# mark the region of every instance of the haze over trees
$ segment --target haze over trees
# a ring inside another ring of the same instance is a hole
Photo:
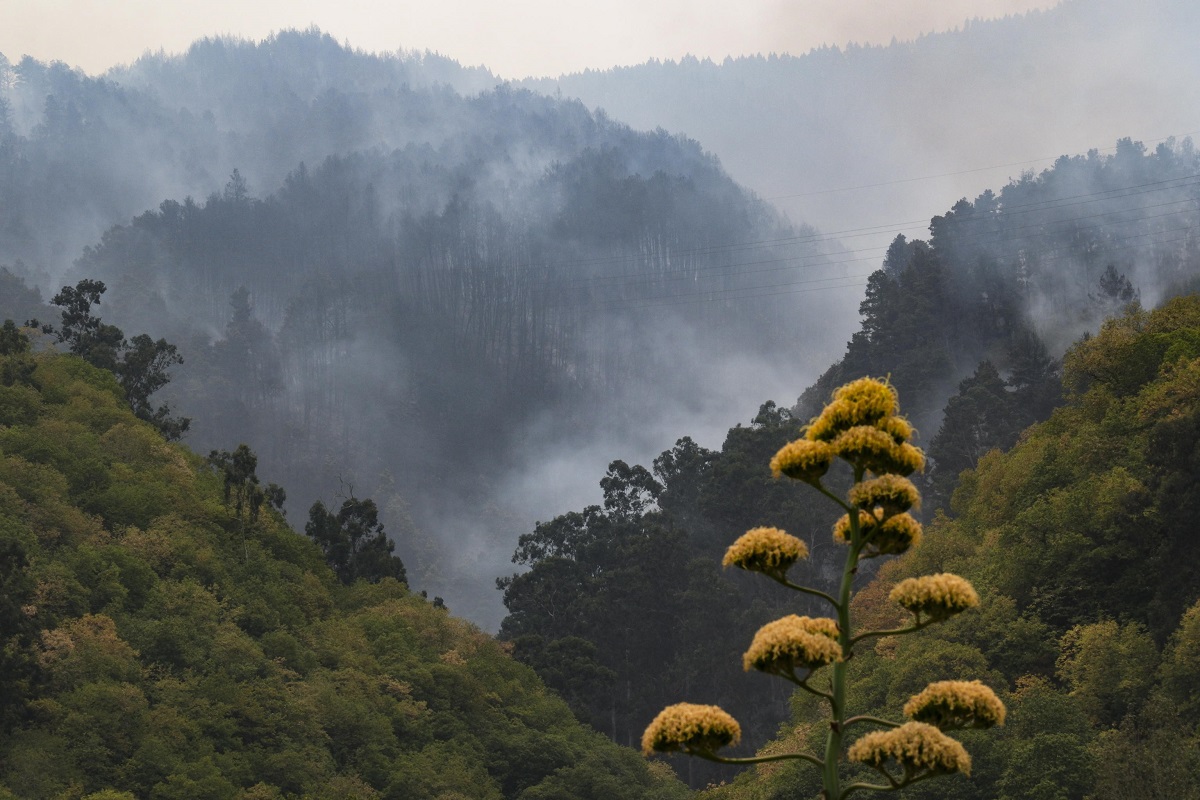
[[[730,174],[792,215],[824,230],[852,232],[856,249],[865,246],[864,227],[928,219],[954,197],[975,195],[1024,169],[1039,168],[1061,153],[1083,152],[1129,135],[1146,141],[1200,131],[1193,109],[1200,103],[1200,64],[1193,46],[1200,10],[1191,0],[1154,0],[1133,4],[1117,0],[1066,0],[1049,9],[997,19],[968,21],[958,30],[873,46],[840,42],[802,54],[759,54],[716,62],[689,57],[523,82],[532,89],[576,98],[636,127],[685,131],[719,156]],[[800,6],[780,6],[770,24],[795,27],[807,24]],[[852,191],[827,191],[847,187],[869,187]]]
[[[740,636],[785,613],[822,614],[822,606],[720,571],[721,554],[737,532],[772,524],[816,544],[809,558],[793,568],[792,580],[833,592],[841,551],[827,542],[836,514],[799,497],[792,487],[771,480],[768,461],[825,404],[835,387],[859,374],[887,375],[905,399],[903,412],[916,426],[931,463],[924,476],[926,520],[953,511],[949,500],[962,472],[992,450],[1011,448],[1028,425],[1047,418],[1063,398],[1057,343],[1099,325],[1136,297],[1132,282],[1116,264],[1143,284],[1171,294],[1193,291],[1200,266],[1194,235],[1200,224],[1193,196],[1200,164],[1189,142],[1148,153],[1137,143],[1122,141],[1113,156],[1063,157],[1054,168],[965,202],[932,221],[930,241],[896,239],[881,269],[871,275],[861,309],[862,329],[849,341],[845,356],[827,370],[790,410],[766,402],[749,426],[732,428],[720,451],[710,451],[685,438],[654,461],[651,470],[615,461],[601,482],[606,503],[556,517],[520,539],[513,561],[531,570],[501,581],[509,611],[500,635],[513,641],[515,656],[531,665],[571,703],[577,714],[624,743],[635,744],[648,714],[684,695],[697,702],[720,705],[741,722],[747,739],[761,743],[779,726],[777,686],[737,680]],[[649,551],[659,555],[651,584],[660,599],[649,603],[636,589]],[[689,765],[696,786],[730,772]],[[656,652],[654,667],[631,663],[625,653]],[[573,670],[595,676],[585,692],[571,682]],[[1099,620],[1095,610],[1072,614],[1072,624]],[[1174,603],[1195,602],[1194,592],[1176,587]],[[631,485],[640,488],[636,506],[622,505]],[[1154,364],[1124,366],[1153,374]]]
[[[827,534],[837,515],[771,477],[767,464],[843,384],[864,374],[889,378],[930,459],[921,481],[930,540],[920,553],[859,574],[856,613],[874,628],[889,625],[888,586],[912,574],[954,568],[982,588],[978,617],[950,625],[918,653],[889,638],[855,660],[856,705],[888,715],[926,681],[971,673],[994,682],[1013,712],[1006,734],[970,744],[979,766],[966,798],[1186,796],[1196,748],[1196,578],[1186,524],[1192,509],[1194,371],[1200,262],[1199,154],[1188,137],[1143,145],[1127,133],[969,198],[941,197],[927,235],[897,235],[879,252],[831,243],[733,181],[702,139],[636,130],[581,102],[504,85],[436,56],[360,54],[316,31],[286,32],[261,43],[207,39],[180,56],[150,55],[101,79],[30,59],[0,64],[0,320],[50,320],[65,308],[59,357],[11,323],[0,329],[0,601],[0,722],[10,726],[0,781],[21,796],[126,786],[138,796],[277,796],[279,792],[429,797],[456,792],[518,798],[678,796],[683,788],[570,721],[571,714],[617,744],[635,745],[652,714],[681,695],[726,707],[746,726],[746,749],[780,735],[779,748],[819,735],[785,687],[744,679],[738,666],[748,632],[784,613],[817,611],[778,588],[720,570],[721,553],[742,530],[775,524],[815,544],[794,579],[829,591],[842,556]],[[1079,1],[1051,12],[897,46],[811,53],[813,110],[860,83],[859,104],[889,89],[888,111],[937,120],[911,92],[867,79],[878,71],[944,80],[947,54],[981,41],[1049,35],[1087,9]],[[816,791],[807,778],[782,767],[751,772],[712,796],[737,800]],[[679,76],[681,95],[786,61],[770,58],[720,65],[653,65],[640,72]],[[990,57],[944,97],[956,97],[985,75],[1014,84],[1015,57]],[[173,446],[166,402],[194,420],[187,439],[208,461]],[[913,151],[879,148],[885,179],[921,165]],[[454,611],[500,631],[500,643],[444,613],[442,595]],[[1186,81],[1192,62],[1169,39],[1162,47]],[[696,788],[733,773],[688,767]],[[793,138],[789,147],[805,164],[829,161]]]
[[[283,33],[260,45],[224,39],[200,42],[182,57],[148,56],[122,74],[98,80],[27,59],[9,68],[6,204],[14,234],[0,244],[11,268],[32,282],[101,280],[111,289],[104,319],[175,342],[190,369],[165,391],[171,405],[195,420],[190,440],[205,451],[247,442],[305,507],[341,476],[380,501],[380,513],[417,580],[480,620],[498,622],[495,598],[481,590],[502,567],[505,553],[547,491],[526,501],[518,488],[528,465],[610,436],[636,441],[664,425],[678,426],[681,405],[703,420],[738,402],[743,379],[782,383],[798,367],[794,341],[837,341],[821,311],[853,302],[857,278],[810,229],[794,226],[734,183],[695,142],[664,132],[638,133],[580,105],[504,86],[464,96],[443,83],[440,59],[367,56],[313,31]],[[84,217],[125,221],[101,233],[79,225]],[[731,387],[701,404],[703,385]],[[79,190],[66,198],[55,194],[68,178]],[[88,205],[101,195],[118,205],[101,209]],[[646,427],[623,424],[631,413]]]
[[[529,522],[596,500],[594,475],[615,458],[646,460],[684,434],[715,447],[730,419],[748,418],[763,399],[801,393],[854,333],[858,286],[883,257],[842,251],[737,187],[700,145],[716,148],[727,164],[739,156],[706,133],[700,143],[664,132],[638,133],[579,103],[494,84],[490,75],[432,55],[375,56],[353,51],[317,31],[289,31],[261,43],[212,38],[177,56],[151,55],[98,79],[30,59],[0,63],[6,121],[0,135],[0,188],[8,234],[0,237],[0,261],[51,297],[60,285],[91,277],[113,287],[106,321],[173,342],[191,367],[164,392],[174,409],[196,420],[191,441],[203,451],[248,442],[305,508],[342,476],[372,495],[414,578],[494,628],[500,611],[484,591],[464,598],[455,586],[485,586]],[[1068,264],[1037,266],[1015,314],[978,299],[973,272],[939,254],[950,290],[968,299],[958,322],[938,320],[944,335],[1001,336],[967,329],[982,309],[985,330],[1007,316],[1054,317],[1083,290],[1094,293],[1107,262],[1079,266],[1082,247],[1057,248],[1055,235],[1090,237],[1110,208],[1126,215],[1107,235],[1112,264],[1151,305],[1162,291],[1153,252],[1180,215],[1187,184],[1150,186],[1139,198],[1166,215],[1144,213],[1118,171],[1076,165],[1080,194],[1113,190],[1112,203],[1071,206],[1064,179],[1046,192],[1062,207],[1042,231],[1014,223],[995,235]],[[1067,8],[887,48],[806,56],[803,64],[831,64],[805,79],[814,86],[857,86],[845,103],[870,108],[872,92],[902,99],[912,91],[876,81],[880,73],[920,75],[983,38],[1041,53],[1065,20],[1091,18],[1080,3]],[[932,363],[923,379],[942,381],[920,429],[936,434],[942,402],[993,347],[984,341],[950,363]],[[1050,359],[1099,317],[1100,311],[1043,334]],[[875,143],[892,176],[921,158]],[[858,162],[825,157],[787,137],[788,147],[808,165]],[[985,58],[971,73],[1002,85],[1006,61]],[[1190,156],[1176,144],[1179,167],[1150,166],[1155,176],[1185,175]],[[775,85],[736,76],[745,64],[711,67],[736,85]],[[973,225],[950,214],[940,236]],[[960,467],[981,447],[958,441]],[[1145,24],[1172,18],[1169,3]],[[887,258],[898,266],[912,255],[900,249]],[[1003,373],[1009,355],[991,353]],[[948,299],[922,296],[931,309]]]

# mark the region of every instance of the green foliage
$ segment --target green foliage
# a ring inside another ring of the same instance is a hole
[[[127,341],[121,328],[103,322],[90,311],[106,290],[105,284],[99,280],[83,279],[74,287],[66,286],[51,300],[52,304],[62,308],[60,328],[56,331],[49,325],[43,327],[44,333],[56,333],[57,341],[67,343],[69,350],[94,366],[112,372],[121,384],[127,402],[137,417],[152,423],[169,440],[177,440],[188,430],[189,419],[172,417],[167,403],[154,409],[148,398],[169,382],[168,370],[183,361],[175,346],[162,339],[155,341],[148,335],[140,334]]]
[[[892,713],[912,685],[965,668],[1008,687],[1009,718],[999,737],[983,747],[969,741],[975,761],[971,781],[954,787],[954,796],[969,798],[1056,798],[1193,797],[1200,715],[1200,604],[1200,579],[1192,521],[1200,503],[1193,476],[1200,467],[1200,297],[1184,297],[1151,312],[1134,309],[1075,346],[1063,360],[1068,402],[1046,421],[1027,430],[1008,453],[991,452],[964,474],[953,499],[954,517],[937,514],[920,547],[884,566],[858,597],[855,613],[885,626],[891,623],[883,597],[901,579],[933,570],[952,570],[972,579],[983,597],[977,614],[934,629],[924,642],[886,639],[854,659],[855,700],[878,714]],[[781,772],[757,768],[759,776],[740,779],[717,798],[768,797]],[[933,788],[913,787],[912,797],[938,797]]]
[[[1160,668],[1163,695],[1177,708],[1182,719],[1200,722],[1200,681],[1196,680],[1200,673],[1200,601],[1185,612],[1179,627],[1168,642]]]
[[[1134,623],[1121,626],[1111,619],[1102,622],[1072,627],[1061,639],[1057,673],[1066,683],[1084,711],[1097,725],[1110,726],[1122,720],[1133,710],[1143,705],[1153,684],[1158,660],[1158,649],[1142,627]]]
[[[0,427],[0,726],[0,797],[149,798],[312,798],[565,797],[603,797],[619,784],[624,798],[679,798],[682,786],[577,724],[565,706],[487,635],[410,594],[403,584],[382,574],[344,584],[327,567],[321,550],[264,507],[244,541],[238,534],[249,521],[232,500],[249,477],[231,481],[133,416],[115,379],[74,357],[43,353],[35,356],[39,406],[29,422]],[[363,500],[344,521],[371,536],[381,534]],[[230,456],[231,470],[252,460]]]
[[[1100,732],[1089,749],[1096,778],[1093,796],[1098,800],[1148,800],[1165,797],[1195,800],[1200,797],[1200,787],[1196,787],[1195,776],[1200,773],[1200,737],[1188,722],[1196,719],[1195,713],[1179,715],[1175,705],[1164,695],[1155,695],[1138,713],[1123,720],[1119,728]],[[1194,686],[1200,671],[1192,671],[1190,680]]]
[[[311,507],[305,531],[322,550],[327,562],[343,583],[349,584],[356,580],[375,582],[385,579],[392,579],[403,583],[407,581],[404,565],[399,557],[393,555],[394,545],[385,534],[383,525],[378,518],[378,510],[374,500],[351,498],[345,500],[336,514],[331,512],[319,501]]]

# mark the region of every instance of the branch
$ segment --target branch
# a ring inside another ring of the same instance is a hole
[[[888,636],[901,635],[918,631],[933,624],[933,620],[922,622],[918,620],[912,626],[888,630],[870,631],[865,632],[851,639],[851,646],[862,640],[872,637],[883,637]]]
[[[849,505],[840,498],[826,489],[820,482],[811,484],[817,490],[836,503],[849,514],[853,515],[857,509]],[[862,479],[856,475],[856,483]]]
[[[742,758],[718,756],[712,753],[696,751],[688,751],[689,754],[698,757],[718,763],[740,765],[756,764],[791,759],[798,759],[806,761],[822,769],[824,768],[824,762],[816,757],[806,753],[788,753],[765,756],[748,757]]]
[[[858,723],[871,723],[893,728],[899,727],[901,723],[894,722],[876,717],[865,715],[859,715],[846,720],[842,725],[843,731],[847,730],[851,725]]]
[[[795,584],[782,577],[774,578],[783,585],[794,590],[822,598],[832,604],[836,609],[840,609],[838,602],[830,595],[822,591],[816,589]]]
[[[889,785],[881,785],[859,782],[848,785],[842,792],[838,800],[842,800],[855,790],[863,789],[877,791],[892,791],[901,788],[903,784],[892,783]]]
[[[914,776],[906,770],[906,774],[903,780],[898,781],[881,767],[875,767],[889,782],[887,786],[865,783],[856,783],[848,785],[841,794],[839,800],[846,798],[852,792],[859,789],[879,791],[889,791],[901,789],[926,779],[933,777],[938,773],[926,772]]]
[[[802,680],[793,675],[780,675],[783,677],[808,692],[816,696],[823,698],[832,703],[834,699],[832,694],[811,687],[807,682],[807,678]]]

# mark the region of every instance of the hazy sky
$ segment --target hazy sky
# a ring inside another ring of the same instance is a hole
[[[676,59],[688,53],[714,59],[769,51],[799,54],[822,44],[877,43],[955,27],[970,18],[988,18],[1056,5],[1058,0],[608,0],[599,3],[580,0],[338,0],[0,0],[0,51],[14,62],[27,53],[40,60],[61,60],[94,74],[133,60],[147,50],[181,51],[199,37],[229,33],[259,40],[277,29],[315,26],[357,47],[371,51],[434,50],[468,65],[484,64],[501,76],[512,79],[642,62],[650,58]]]

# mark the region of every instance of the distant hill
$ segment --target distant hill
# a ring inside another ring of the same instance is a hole
[[[1068,0],[1048,10],[993,20],[967,22],[961,29],[877,47],[838,43],[805,54],[749,56],[717,62],[692,58],[580,73],[523,83],[541,92],[576,98],[636,127],[683,131],[719,157],[730,174],[793,216],[826,231],[858,231],[853,241],[862,248],[861,229],[873,225],[922,224],[956,197],[971,197],[1028,169],[1040,169],[1058,155],[1108,147],[1119,137],[1145,140],[1200,131],[1200,57],[1192,44],[1200,27],[1200,8],[1189,0],[1154,0],[1135,4],[1114,0]],[[855,191],[826,191],[861,186],[873,187]]]
[[[412,566],[414,579],[489,626],[498,623],[498,602],[490,586],[520,529],[585,490],[566,471],[543,466],[585,450],[598,468],[618,441],[649,453],[679,434],[685,417],[718,429],[754,395],[805,383],[824,360],[794,346],[799,339],[832,352],[849,332],[863,274],[809,228],[792,225],[736,183],[691,139],[662,131],[638,132],[582,105],[507,86],[477,90],[483,77],[433,56],[368,56],[315,31],[292,32],[263,41],[204,40],[181,56],[152,55],[99,79],[30,59],[4,67],[0,132],[0,203],[5,207],[0,262],[48,298],[63,284],[94,277],[111,287],[100,313],[116,324],[171,339],[190,366],[172,388],[174,407],[195,419],[191,441],[204,450],[249,442],[299,498],[316,499],[340,480],[394,500],[386,514]]]

